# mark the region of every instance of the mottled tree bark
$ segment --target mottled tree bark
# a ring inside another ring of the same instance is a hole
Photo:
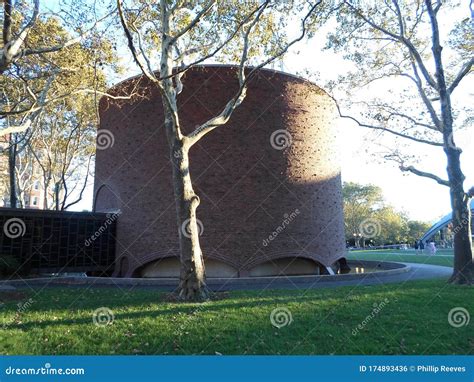
[[[208,291],[206,285],[205,270],[203,256],[200,245],[199,236],[200,234],[196,216],[196,210],[199,204],[200,200],[193,190],[189,167],[188,148],[183,146],[181,141],[172,146],[171,159],[173,167],[173,182],[177,213],[177,217],[179,233],[180,255],[181,265],[179,291],[179,297],[187,301],[201,301],[208,298]]]
[[[471,213],[469,203],[469,198],[462,192],[451,189],[451,197],[453,213],[454,244],[454,260],[453,273],[449,281],[455,284],[472,284],[474,277],[474,270],[472,250],[471,227]]]
[[[18,201],[17,197],[16,182],[16,173],[15,175],[16,168],[17,146],[15,139],[13,134],[10,134],[9,139],[9,149],[8,164],[9,176],[10,208],[17,208]]]
[[[464,190],[464,183],[465,177],[461,169],[460,156],[462,151],[455,145],[453,138],[453,120],[450,91],[446,82],[442,57],[442,47],[440,41],[437,13],[438,9],[434,9],[431,0],[425,0],[432,27],[432,49],[436,70],[435,74],[439,97],[441,113],[441,128],[443,135],[444,150],[447,158],[447,170],[451,200],[454,235],[454,261],[453,274],[449,281],[458,284],[471,284],[473,281],[473,267],[471,227],[471,216],[469,204],[469,196]]]
[[[199,204],[200,200],[193,189],[189,166],[189,147],[185,137],[180,134],[179,123],[177,119],[173,120],[172,113],[166,101],[163,99],[163,105],[165,112],[165,128],[170,149],[170,161],[172,166],[173,186],[176,208],[179,238],[181,271],[180,269],[179,297],[187,301],[202,301],[207,299],[209,295],[206,285],[205,270],[203,256],[200,245],[199,236],[199,227],[197,223],[196,210]]]

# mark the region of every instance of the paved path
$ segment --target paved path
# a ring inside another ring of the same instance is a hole
[[[453,255],[439,254],[431,255],[428,253],[419,254],[413,253],[407,252],[409,253],[401,252],[387,252],[386,254],[378,252],[377,255],[385,256],[383,255],[392,256],[417,256],[438,257],[448,257],[453,258],[454,256]],[[352,257],[357,257],[358,253],[356,252],[349,252],[349,257],[354,256]],[[362,255],[366,255],[370,256],[371,255],[369,251],[365,251]]]
[[[399,283],[416,280],[439,278],[448,279],[452,272],[452,268],[442,266],[413,263],[402,263],[409,267],[393,272],[374,272],[356,275],[355,274],[332,277],[332,276],[276,277],[237,279],[208,279],[209,288],[214,291],[243,290],[288,289],[302,290],[343,286],[372,285],[378,285],[390,283]],[[166,291],[172,291],[176,289],[177,279],[160,280],[138,279],[102,278],[82,278],[73,280],[62,279],[58,280],[46,279],[27,282],[15,281],[14,286],[18,288],[43,287],[47,284],[56,287],[88,288],[92,287],[113,288],[119,288],[124,290],[137,288],[142,289]]]
[[[434,265],[414,263],[403,263],[410,267],[409,272],[392,275],[384,275],[380,277],[365,278],[363,277],[357,280],[320,282],[310,286],[306,286],[307,289],[309,287],[314,288],[319,288],[356,285],[380,285],[390,283],[400,283],[409,281],[439,278],[443,278],[447,280],[452,274],[452,268],[448,267]]]
[[[434,265],[413,263],[403,263],[411,268],[406,272],[390,275],[385,274],[378,277],[374,275],[368,278],[369,273],[356,279],[340,281],[323,281],[320,279],[310,282],[296,283],[293,278],[282,278],[274,279],[266,285],[247,286],[235,285],[224,286],[224,290],[269,289],[311,289],[357,285],[380,285],[390,283],[398,283],[416,280],[423,280],[437,278],[443,278],[447,280],[452,275],[452,268],[448,267]]]

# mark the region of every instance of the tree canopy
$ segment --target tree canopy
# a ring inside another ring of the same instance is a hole
[[[430,226],[428,222],[423,222],[410,220],[406,213],[398,211],[392,206],[385,201],[382,190],[378,187],[370,184],[366,185],[350,182],[344,182],[343,187],[344,217],[346,233],[346,241],[356,246],[394,244],[407,243],[412,244],[422,236]]]

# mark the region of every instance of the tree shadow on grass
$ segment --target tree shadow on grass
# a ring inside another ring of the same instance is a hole
[[[163,298],[157,299],[153,296],[135,301],[114,301],[104,296],[100,301],[96,300],[83,301],[73,307],[83,314],[89,309],[91,314],[86,317],[74,319],[62,319],[24,322],[17,324],[12,322],[4,325],[4,329],[28,330],[34,328],[42,328],[50,326],[92,324],[92,319],[95,309],[102,307],[108,307],[114,314],[115,320],[134,320],[144,318],[154,318],[179,314],[192,315],[198,312],[217,313],[229,310],[247,309],[256,307],[267,308],[269,314],[274,308],[291,304],[306,303],[320,304],[321,308],[330,310],[334,307],[347,308],[352,304],[358,304],[358,299],[362,297],[368,300],[370,306],[375,298],[382,299],[388,293],[396,293],[391,287],[369,287],[365,286],[348,288],[344,287],[327,290],[319,290],[315,293],[300,295],[294,291],[271,291],[269,295],[238,295],[229,300],[221,300],[200,304],[181,304],[163,302]],[[424,288],[407,286],[400,290],[408,298],[421,298],[422,294],[430,295],[433,291],[428,284]],[[120,313],[120,309],[143,307],[150,304],[160,303],[164,303],[153,310],[144,310]],[[38,300],[38,308],[32,306],[25,314],[48,311]],[[67,309],[67,306],[55,306],[56,309]],[[53,310],[50,315],[57,315]]]

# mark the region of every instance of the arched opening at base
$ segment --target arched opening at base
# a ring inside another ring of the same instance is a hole
[[[249,276],[254,277],[277,276],[286,276],[315,275],[319,275],[321,265],[317,262],[311,259],[296,257],[285,257],[287,258],[282,258],[265,262],[256,266],[249,271]]]
[[[180,274],[180,260],[176,257],[168,257],[156,260],[147,264],[142,267],[139,273],[141,278],[178,278]],[[221,261],[213,259],[205,259],[206,274],[207,278],[238,278],[238,271],[233,267]]]

